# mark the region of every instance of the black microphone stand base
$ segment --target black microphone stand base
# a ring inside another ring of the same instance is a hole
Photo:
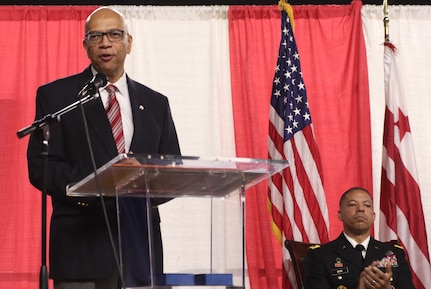
[[[40,269],[40,274],[39,279],[40,289],[48,289],[48,279],[49,279],[47,267],[44,265],[42,265]]]

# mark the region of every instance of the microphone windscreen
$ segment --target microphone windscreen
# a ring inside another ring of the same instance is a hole
[[[107,78],[106,75],[102,74],[103,73],[98,73],[95,78],[94,83],[96,89],[97,89],[106,85],[108,81],[107,82]]]

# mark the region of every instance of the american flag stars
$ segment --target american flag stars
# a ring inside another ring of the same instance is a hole
[[[285,119],[285,141],[292,137],[295,133],[311,123],[311,119],[306,94],[306,90],[300,67],[299,56],[296,45],[289,29],[285,26],[283,30],[278,63],[275,70],[275,75],[273,85],[273,99],[276,108],[281,117]]]

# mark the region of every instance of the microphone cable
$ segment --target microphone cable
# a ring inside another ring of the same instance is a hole
[[[104,216],[105,221],[113,252],[122,288],[124,283],[123,274],[119,257],[118,256],[110,224],[108,216],[104,198],[101,190],[98,176],[97,172],[97,168],[94,156],[94,152],[91,143],[88,127],[87,119],[86,119],[84,107],[81,102],[79,106],[80,108],[82,117],[84,125],[84,129],[89,150],[90,154],[90,158],[92,163],[93,171],[94,176],[97,189],[100,199]],[[118,198],[116,201],[116,206],[118,211]],[[95,93],[100,96],[98,88]],[[119,222],[119,218],[117,216],[117,222]],[[119,249],[121,252],[120,244],[119,242]],[[120,232],[118,232],[119,236],[120,239]]]

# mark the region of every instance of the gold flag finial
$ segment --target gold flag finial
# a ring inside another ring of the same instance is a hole
[[[293,30],[294,30],[294,20],[293,9],[291,5],[286,1],[288,0],[279,0],[278,5],[278,7],[280,11],[284,11],[286,12]]]
[[[384,26],[384,39],[385,43],[389,43],[390,42],[389,33],[389,21],[388,6],[388,2],[387,0],[383,0],[383,8],[384,16],[383,20]]]

